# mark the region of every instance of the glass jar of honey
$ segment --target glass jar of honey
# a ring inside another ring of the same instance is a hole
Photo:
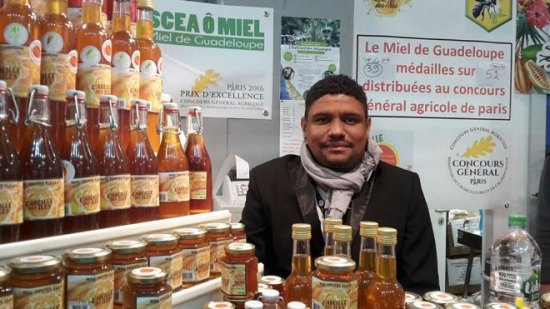
[[[221,289],[224,294],[230,299],[248,300],[254,298],[258,287],[257,275],[258,265],[258,260],[255,254],[255,245],[248,243],[233,242],[225,246],[225,255],[220,260],[220,268],[222,280]]]
[[[9,267],[12,269],[11,278],[11,282],[14,308],[27,308],[42,307],[46,302],[52,308],[64,308],[64,273],[61,259],[52,256],[40,255],[13,258],[9,263]]]
[[[231,235],[232,237],[232,241],[237,242],[246,242],[246,239],[245,228],[244,224],[236,222],[237,223],[231,223],[230,228]]]
[[[115,241],[112,241],[105,246],[112,251],[111,264],[114,269],[114,308],[123,308],[123,290],[127,283],[127,275],[134,269],[147,266],[147,258],[145,251],[146,243],[134,240],[119,240]]]
[[[210,273],[210,247],[209,242],[206,241],[206,230],[199,228],[188,227],[190,228],[181,228],[173,230],[172,232],[179,237],[178,246],[181,250],[182,254],[182,288],[186,288],[209,279]]]
[[[13,300],[12,287],[11,289],[10,279],[11,269],[7,267],[0,266],[0,308],[14,308]]]
[[[156,234],[149,234],[142,237],[141,240],[147,243],[146,249],[146,253],[148,260],[148,266],[153,267],[157,267],[163,270],[167,275],[167,281],[173,291],[181,288],[182,282],[182,253],[178,246],[178,238],[176,235],[168,233],[160,233]]]
[[[357,277],[354,273],[356,263],[350,258],[342,256],[322,256],[315,260],[316,269],[312,274],[312,301],[313,307],[326,307],[329,303],[331,307],[346,308],[357,308],[357,296],[358,282]]]
[[[67,288],[66,295],[67,308],[113,308],[114,284],[114,269],[110,262],[111,254],[111,250],[103,248],[78,248],[69,250],[63,254],[67,275],[66,284]]]
[[[128,275],[128,285],[124,291],[124,308],[132,308],[130,309],[141,308],[157,309],[164,308],[171,308],[171,298],[172,290],[170,286],[167,282],[167,274],[158,267],[143,267],[132,270]]]
[[[227,223],[217,222],[219,223],[207,223],[200,226],[207,231],[206,235],[206,239],[210,245],[210,278],[215,278],[220,276],[219,263],[220,258],[225,255],[224,247],[232,241],[232,238],[230,232],[230,225]]]
[[[226,301],[211,301],[209,302],[203,306],[203,309],[235,309],[235,305],[230,302]]]
[[[280,294],[283,295],[284,285],[284,279],[278,276],[272,275],[265,275],[267,276],[263,276],[260,278],[260,282],[268,286],[266,287],[279,291]]]

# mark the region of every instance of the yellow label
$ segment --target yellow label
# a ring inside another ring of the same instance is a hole
[[[209,278],[210,274],[210,246],[203,246],[205,247],[194,249],[182,249],[182,269],[182,282],[198,282]]]
[[[182,252],[180,251],[174,255],[160,256],[149,256],[149,267],[157,267],[163,270],[167,275],[167,283],[171,285],[172,289],[175,289],[180,287],[182,283]]]
[[[225,245],[229,244],[231,240],[224,240],[222,241],[211,241],[210,244],[210,272],[213,273],[218,273],[220,272],[219,267],[220,259],[225,256],[225,251],[224,249]]]
[[[131,178],[129,174],[122,175],[101,176],[100,185],[100,190],[101,194],[100,205],[101,210],[107,210],[126,209],[131,207]]]
[[[172,309],[171,292],[166,293],[159,296],[149,297],[136,297],[136,309]]]
[[[131,175],[131,203],[132,207],[159,207],[159,175]]]
[[[139,71],[131,67],[131,58],[126,53],[118,52],[113,56],[113,64],[114,66],[111,72],[111,90],[113,95],[117,96],[118,99],[124,99],[125,102],[123,106],[119,106],[119,108],[129,110],[131,106],[131,100],[139,98],[140,82],[139,77],[140,79]],[[124,64],[128,61],[128,66]]]
[[[23,222],[23,181],[0,181],[0,225],[18,224]]]
[[[314,308],[325,309],[343,308],[350,309],[357,309],[357,292],[358,284],[356,280],[349,282],[324,281],[314,276],[312,278],[312,302]]]
[[[13,295],[11,294],[6,296],[0,297],[0,309],[13,309],[14,307],[14,302]]]
[[[77,78],[77,89],[85,92],[86,96],[86,106],[90,108],[99,108],[100,97],[103,95],[111,95],[111,68],[109,65],[97,64],[90,66],[85,65],[81,63],[78,65]]]
[[[67,308],[84,308],[107,309],[111,309],[113,306],[114,282],[114,271],[113,270],[95,275],[67,275]]]
[[[159,189],[160,202],[180,202],[189,201],[190,196],[189,191],[189,171],[185,171],[181,172],[165,172],[159,173],[160,183],[160,191]]]
[[[26,180],[23,182],[24,202],[24,220],[37,220],[59,218],[64,217],[64,182],[62,178],[57,179],[37,180]]]
[[[114,305],[123,305],[123,291],[127,283],[127,275],[134,269],[142,267],[146,267],[148,266],[146,262],[138,263],[121,265],[117,265],[113,264],[114,270]]]
[[[14,309],[35,308],[64,308],[64,281],[56,284],[30,288],[16,287],[15,285],[12,289],[14,298]]]
[[[75,89],[76,74],[72,72],[69,66],[71,61],[74,61],[73,65],[76,66],[76,53],[70,54],[75,58],[70,59],[69,54],[49,54],[45,53],[42,58],[41,73],[41,84],[49,87],[49,96],[50,100],[64,102],[66,99],[66,90]]]
[[[90,177],[77,178],[65,184],[65,216],[73,216],[97,213],[100,211],[100,180],[99,176],[94,176]]]
[[[11,87],[16,97],[28,98],[28,86],[35,84],[40,84],[40,58],[41,54],[40,41],[37,40],[38,44],[31,44],[31,48],[27,46],[0,45],[0,80],[6,81],[8,87]]]
[[[161,103],[162,85],[162,81],[160,75],[155,75],[151,76],[142,74],[140,74],[140,92],[139,97],[150,102],[151,102],[151,110],[158,113],[160,111]]]
[[[246,274],[247,272],[245,264],[228,264],[221,261],[219,265],[222,279],[221,288],[222,292],[227,295],[236,296],[246,296],[247,289],[246,282]]]
[[[203,200],[207,199],[207,171],[190,171],[190,198],[194,200]]]

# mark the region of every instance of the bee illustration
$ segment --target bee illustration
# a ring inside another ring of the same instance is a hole
[[[472,10],[472,14],[474,18],[478,18],[481,14],[481,20],[483,21],[486,12],[491,18],[491,9],[495,14],[496,12],[496,4],[497,0],[476,0],[476,2],[473,7]]]

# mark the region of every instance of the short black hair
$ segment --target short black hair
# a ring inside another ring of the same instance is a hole
[[[305,99],[305,111],[304,115],[306,118],[314,102],[321,97],[327,94],[333,95],[342,94],[352,96],[364,105],[365,112],[365,116],[368,117],[367,99],[365,93],[360,85],[358,85],[356,81],[345,75],[341,74],[337,75],[329,75],[315,83],[307,92]]]

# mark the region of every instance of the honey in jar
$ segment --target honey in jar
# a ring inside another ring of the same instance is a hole
[[[244,224],[237,222],[233,223],[231,223],[230,228],[232,239],[232,241],[237,242],[246,242],[246,239],[245,228]]]
[[[167,274],[161,269],[157,267],[143,267],[132,270],[128,275],[128,285],[125,289],[124,294],[124,308],[134,309],[141,308],[156,309],[172,307],[171,298],[172,290],[170,286],[167,282]]]
[[[258,260],[255,254],[255,245],[248,243],[240,243],[234,242],[224,246],[225,256],[221,257],[219,266],[221,273],[222,280],[221,289],[224,294],[228,299],[237,300],[246,300],[253,299],[256,293],[258,285],[257,277],[258,267]]]
[[[340,256],[323,256],[315,259],[315,265],[317,269],[312,273],[312,301],[313,307],[326,308],[357,308],[357,293],[358,281],[354,272],[356,263],[348,257]]]
[[[66,251],[63,255],[67,274],[66,279],[66,303],[68,308],[97,308],[105,309],[113,307],[114,285],[114,269],[110,262],[111,254],[111,250],[104,248],[78,248]]]
[[[13,294],[14,308],[27,308],[44,307],[47,303],[49,308],[64,308],[64,274],[61,259],[52,256],[42,255],[35,255],[15,258],[9,261],[9,266],[12,270],[11,279],[12,290]]]
[[[210,245],[210,278],[215,278],[220,276],[219,261],[225,254],[224,247],[232,241],[232,238],[230,232],[230,226],[228,223],[218,222],[212,223],[207,223],[200,226],[207,231],[206,238]]]
[[[10,280],[11,269],[0,265],[0,308],[14,308],[12,289],[11,287]]]
[[[127,275],[133,270],[138,268],[147,266],[147,258],[145,251],[146,243],[134,240],[119,240],[115,241],[112,241],[105,246],[112,251],[111,265],[113,265],[114,271],[114,308],[123,308],[123,291],[127,283]]]
[[[182,253],[178,246],[178,238],[176,235],[168,233],[160,233],[158,234],[149,234],[142,237],[141,240],[147,243],[146,249],[146,253],[148,260],[148,266],[153,267],[158,267],[167,273],[167,281],[168,283],[174,291],[182,287]]]
[[[235,309],[235,305],[230,302],[224,301],[211,301],[209,302],[203,306],[203,309]]]
[[[210,246],[206,239],[206,233],[205,229],[189,227],[176,229],[172,232],[179,237],[178,245],[182,252],[182,287],[186,288],[209,279],[210,273]]]
[[[259,281],[259,282],[267,285],[269,289],[273,289],[279,291],[280,294],[283,295],[284,289],[284,279],[278,276],[274,275],[265,275],[267,276],[262,276]]]

